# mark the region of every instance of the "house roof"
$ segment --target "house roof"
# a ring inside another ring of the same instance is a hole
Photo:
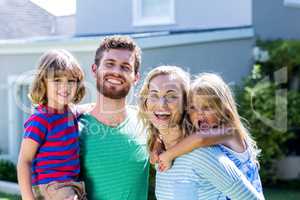
[[[149,49],[173,46],[200,43],[240,39],[253,38],[254,36],[254,32],[253,27],[235,27],[237,28],[226,29],[200,30],[186,31],[178,33],[162,32],[148,33],[128,34],[136,40],[142,49]],[[98,47],[100,41],[105,35],[99,36],[90,36],[72,37],[60,36],[52,37],[36,38],[17,40],[0,40],[0,55],[21,54],[41,53],[54,48],[63,48],[73,52],[86,52],[95,51]]]
[[[56,35],[56,27],[57,29],[56,16],[52,15],[40,7],[28,0],[2,0],[0,7],[0,24],[1,28],[0,31],[0,39],[9,39],[24,38],[42,36]]]

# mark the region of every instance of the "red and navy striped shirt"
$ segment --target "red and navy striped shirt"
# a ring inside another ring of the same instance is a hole
[[[28,138],[33,140],[39,144],[39,147],[32,163],[32,185],[46,184],[52,181],[64,182],[67,181],[78,181],[80,171],[79,150],[79,136],[77,119],[67,107],[62,111],[52,109],[46,106],[41,105],[36,108],[34,113],[30,117],[24,124],[25,131],[24,132],[24,138]]]

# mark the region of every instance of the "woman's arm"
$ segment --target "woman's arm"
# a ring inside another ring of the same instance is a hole
[[[34,196],[32,190],[31,178],[32,172],[32,161],[34,158],[36,153],[39,146],[39,144],[33,140],[28,138],[24,138],[22,142],[17,166],[18,180],[21,192],[22,198],[22,199],[27,200],[34,200]]]
[[[201,174],[201,178],[203,178],[210,182],[217,190],[221,191],[224,195],[228,197],[232,200],[264,200],[264,196],[256,191],[256,190],[243,174],[227,156],[223,154],[221,150],[217,147],[210,147],[212,148],[207,148],[202,151],[197,152],[194,165],[195,169],[197,173]]]
[[[185,138],[177,144],[171,148],[159,155],[159,167],[160,171],[165,171],[170,168],[173,160],[178,157],[182,155],[190,152],[198,148],[222,143],[234,137],[233,131],[227,128],[223,128],[225,129],[212,129],[208,131],[199,131]]]

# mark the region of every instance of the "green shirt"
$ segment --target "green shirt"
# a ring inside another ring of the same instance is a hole
[[[146,136],[142,126],[137,119],[136,110],[132,108],[127,109],[128,116],[125,121],[116,127],[111,127],[99,122],[96,118],[89,114],[83,114],[79,119],[79,123],[81,150],[81,170],[83,178],[85,182],[89,200],[147,200],[148,194],[149,161],[146,146]]]

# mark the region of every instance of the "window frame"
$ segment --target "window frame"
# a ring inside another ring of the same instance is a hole
[[[171,25],[175,24],[175,0],[169,0],[170,2],[171,11],[170,16],[166,17],[159,17],[143,18],[142,15],[142,0],[133,0],[133,26],[156,26],[167,25]]]
[[[285,5],[283,6],[298,8],[300,8],[300,0],[284,0],[283,4]]]
[[[8,127],[8,153],[6,156],[10,161],[17,162],[20,147],[20,143],[22,139],[22,134],[20,138],[16,138],[20,134],[18,128],[23,127],[23,124],[16,124],[16,118],[17,118],[21,117],[15,115],[18,111],[16,104],[17,104],[21,103],[23,107],[24,106],[24,102],[20,102],[19,103],[20,99],[16,99],[16,95],[18,92],[18,88],[19,90],[22,86],[26,86],[29,90],[31,84],[33,80],[33,77],[28,77],[27,73],[22,75],[12,75],[8,76],[7,80],[8,86],[8,118],[9,122]],[[24,111],[29,112],[29,109]],[[31,109],[32,111],[32,106]]]

